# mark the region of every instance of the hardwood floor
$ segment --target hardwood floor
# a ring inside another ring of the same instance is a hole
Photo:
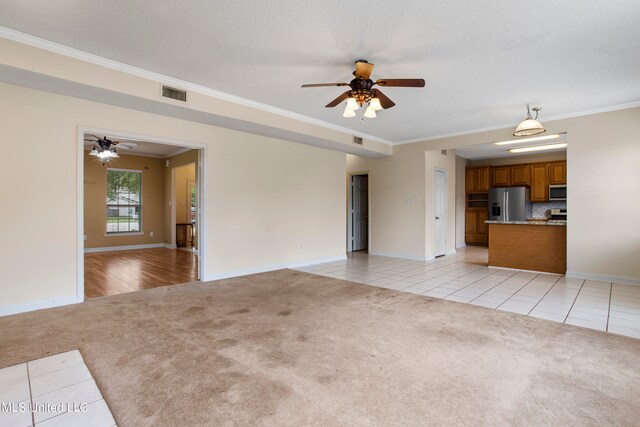
[[[197,280],[197,254],[182,250],[157,248],[153,249],[134,250],[94,253],[85,254],[85,270],[84,274],[85,282],[85,297],[90,298],[111,295],[169,285],[192,282]]]

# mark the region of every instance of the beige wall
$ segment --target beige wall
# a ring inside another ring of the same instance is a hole
[[[455,166],[455,150],[450,150],[446,156],[441,154],[440,150],[429,152],[417,146],[408,144],[395,147],[393,157],[371,159],[347,154],[347,171],[351,173],[369,171],[370,221],[370,253],[418,259],[428,259],[434,257],[434,176],[436,167],[447,171],[447,193],[448,197],[447,220],[447,253],[455,252],[455,185],[456,181]]]
[[[447,181],[447,223],[446,246],[446,253],[449,254],[455,253],[456,249],[455,245],[456,241],[455,231],[456,221],[456,200],[455,196],[456,192],[456,159],[455,150],[447,150],[447,154],[442,154],[441,150],[431,150],[424,153],[425,161],[425,251],[425,259],[435,258],[435,170],[437,169],[446,171]]]
[[[467,159],[457,156],[456,159],[456,181],[455,202],[456,218],[455,222],[456,248],[458,248],[466,246],[465,229],[465,213],[466,209],[465,194],[465,171],[468,162]]]
[[[0,138],[6,158],[29,159],[30,168],[26,176],[23,162],[6,163],[0,170],[0,196],[23,207],[18,226],[13,211],[0,210],[0,233],[9,245],[3,245],[0,260],[0,307],[22,305],[40,301],[59,302],[76,296],[79,245],[77,192],[82,173],[78,174],[78,126],[85,126],[113,131],[195,143],[205,145],[206,237],[205,279],[256,271],[318,259],[345,256],[345,154],[284,141],[42,92],[0,83]]]
[[[416,151],[407,146],[397,146],[393,157],[370,159],[347,154],[347,169],[349,173],[369,171],[370,222],[369,253],[420,259],[425,259],[425,162],[424,151]]]
[[[543,121],[548,133],[567,132],[568,149],[566,153],[568,180],[567,270],[572,276],[609,280],[616,280],[640,284],[640,263],[637,258],[640,251],[640,228],[638,221],[640,214],[640,166],[640,108],[627,109],[553,121]],[[498,130],[445,138],[410,144],[416,150],[459,148],[465,146],[510,139],[512,127]],[[421,226],[418,221],[404,225],[408,228]],[[410,162],[397,165],[399,170],[411,166]]]
[[[173,169],[192,163],[196,164],[199,160],[199,150],[193,149],[168,158],[163,160],[163,164],[165,165],[164,184],[165,188],[164,205],[164,243],[168,245],[175,245],[175,233],[174,222],[172,222],[173,205],[172,184],[172,173]],[[169,162],[169,166],[166,166],[167,159]],[[197,180],[197,172],[196,174],[196,182]]]
[[[84,151],[84,230],[86,237],[85,248],[121,246],[162,243],[164,232],[164,163],[162,159],[120,154],[120,158],[104,166],[96,157],[89,156],[88,151]],[[106,235],[106,213],[107,171],[109,167],[124,169],[138,170],[142,172],[142,229],[143,235],[122,235],[114,234]],[[153,237],[149,234],[153,232]]]
[[[175,168],[175,188],[176,202],[175,206],[176,216],[176,223],[181,223],[190,222],[190,215],[191,199],[187,188],[189,181],[196,181],[196,169],[194,163]]]

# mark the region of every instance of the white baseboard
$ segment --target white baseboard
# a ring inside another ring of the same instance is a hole
[[[218,273],[212,275],[208,275],[203,281],[210,281],[242,276],[288,268],[297,268],[317,264],[336,261],[345,260],[346,258],[346,254],[339,255],[330,257],[315,259],[299,261],[288,263],[276,264],[255,268]]]
[[[142,249],[159,248],[163,248],[168,247],[163,243],[156,243],[152,244],[141,244],[137,245],[117,246],[106,247],[86,248],[84,250],[85,253],[108,252],[112,251],[133,250]]]
[[[467,246],[466,243],[457,243],[456,245],[456,249],[466,248],[465,247]]]
[[[177,245],[173,244],[170,244],[164,243],[162,247],[166,248],[167,249],[177,249]]]
[[[426,261],[436,259],[433,257],[426,258],[424,257],[419,257],[410,255],[395,253],[377,251],[373,251],[369,250],[369,254],[371,255],[388,257],[412,260],[422,261]]]
[[[635,285],[640,285],[640,278],[624,276],[610,275],[605,275],[593,273],[589,273],[572,271],[567,271],[566,274],[567,277],[572,278],[588,280],[594,280],[608,282],[612,282],[624,284]]]
[[[26,312],[43,309],[79,303],[83,302],[83,298],[81,299],[74,295],[75,296],[64,297],[46,300],[34,301],[16,305],[0,307],[0,316],[4,316]]]

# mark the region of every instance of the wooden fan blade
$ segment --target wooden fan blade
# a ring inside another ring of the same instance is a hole
[[[396,105],[396,104],[385,95],[379,90],[378,89],[374,89],[376,97],[379,99],[381,106],[385,109],[391,108]]]
[[[338,97],[325,106],[327,108],[331,108],[336,106],[346,99],[348,98],[350,91],[346,91]]]
[[[339,86],[349,86],[349,84],[347,83],[323,83],[319,84],[304,84],[301,86],[302,88],[315,87],[320,87]]]
[[[374,83],[380,86],[397,87],[425,87],[425,79],[379,79]]]
[[[369,77],[371,74],[374,67],[374,64],[369,63],[365,62],[356,62],[356,66],[355,75],[358,79],[359,78],[361,77],[365,79],[369,79]]]

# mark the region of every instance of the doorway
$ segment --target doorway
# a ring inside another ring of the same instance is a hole
[[[197,189],[197,164],[194,162],[172,168],[172,188],[171,192],[172,202],[172,233],[175,234],[175,244],[178,249],[197,253],[198,218],[196,214],[199,200]]]
[[[352,252],[368,250],[369,244],[369,199],[368,195],[369,179],[368,174],[350,175],[349,195],[350,193],[349,208],[349,248]]]
[[[202,211],[204,190],[204,146],[196,144],[81,127],[78,131],[78,170],[80,178],[78,185],[78,300],[201,280],[203,276],[204,226]],[[184,238],[188,251],[179,250],[176,246],[176,192],[179,188],[181,223],[186,224]],[[176,188],[175,168],[188,165],[190,171]],[[112,151],[111,156],[97,156],[105,150]]]
[[[447,174],[445,170],[435,169],[434,190],[435,198],[434,202],[435,220],[435,234],[434,255],[437,257],[446,255],[447,219]]]

